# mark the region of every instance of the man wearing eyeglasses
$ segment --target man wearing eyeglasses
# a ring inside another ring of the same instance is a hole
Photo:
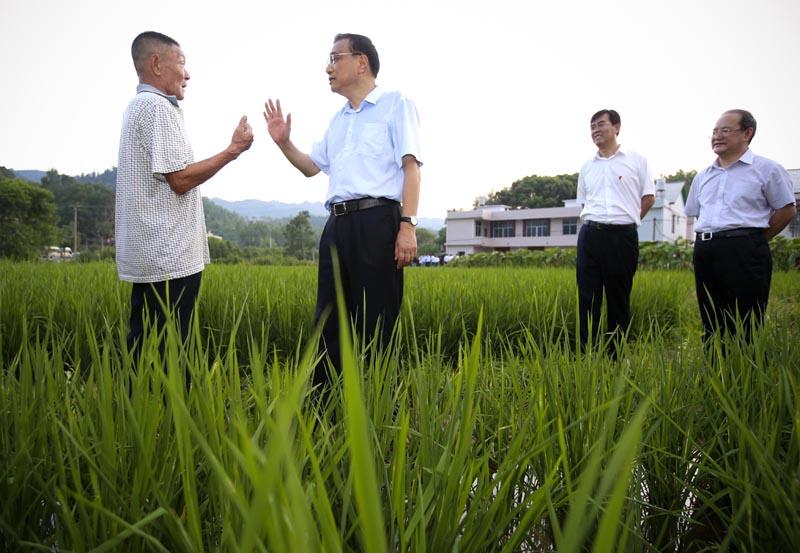
[[[754,154],[749,146],[756,132],[756,119],[747,110],[735,109],[723,113],[712,132],[711,148],[718,157],[710,166],[696,175],[689,191],[685,211],[687,216],[697,217],[693,260],[697,295],[706,345],[717,330],[723,334],[734,331],[737,312],[744,325],[745,339],[750,340],[750,325],[760,323],[767,306],[771,279],[772,263],[768,241],[782,230],[796,214],[795,200],[790,176],[784,168],[774,161]]]
[[[644,156],[620,146],[617,139],[621,128],[621,118],[615,110],[600,110],[590,118],[591,139],[598,149],[596,155],[582,166],[578,179],[577,198],[583,205],[581,216],[582,224],[578,238],[576,273],[579,297],[579,330],[582,349],[589,343],[589,327],[592,326],[592,341],[596,343],[599,333],[602,299],[605,291],[607,306],[608,353],[615,359],[618,353],[619,342],[630,321],[630,295],[638,261],[638,228],[641,220],[654,203],[655,185],[649,165]]]
[[[331,90],[345,97],[347,102],[334,116],[322,140],[314,145],[310,154],[301,151],[290,141],[291,113],[283,116],[280,100],[265,103],[265,116],[269,134],[291,164],[308,178],[322,171],[330,177],[325,205],[330,213],[319,243],[318,287],[315,315],[316,322],[331,308],[323,329],[323,343],[335,371],[340,371],[339,334],[332,249],[338,257],[347,309],[367,344],[375,337],[376,328],[380,345],[387,346],[400,309],[403,291],[403,268],[416,257],[417,244],[415,232],[420,183],[420,165],[419,121],[414,103],[400,93],[383,89],[375,84],[380,65],[377,51],[369,38],[355,34],[338,34],[327,60],[326,72]],[[324,362],[316,370],[313,383],[326,386],[329,381]]]

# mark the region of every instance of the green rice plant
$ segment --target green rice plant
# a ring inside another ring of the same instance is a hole
[[[0,264],[0,550],[83,551],[550,551],[654,551],[691,549],[793,550],[800,541],[800,403],[798,396],[800,281],[776,272],[767,319],[750,344],[729,338],[703,350],[690,273],[639,271],[634,288],[634,324],[616,362],[593,349],[581,354],[574,346],[574,276],[569,269],[409,270],[405,310],[389,350],[351,338],[344,375],[333,382],[330,404],[320,405],[308,382],[317,360],[317,337],[311,323],[313,272],[308,268],[210,267],[190,337],[183,345],[173,322],[146,335],[137,365],[125,349],[128,290],[109,265]],[[87,282],[94,296],[83,303]]]

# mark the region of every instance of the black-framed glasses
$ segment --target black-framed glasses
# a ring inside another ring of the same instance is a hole
[[[331,65],[335,65],[338,58],[343,56],[352,55],[365,55],[360,52],[346,52],[342,53],[329,53],[328,64]]]

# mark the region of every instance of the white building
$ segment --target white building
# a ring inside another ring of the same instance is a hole
[[[693,228],[693,222],[689,222],[685,213],[685,203],[683,199],[682,192],[685,182],[681,181],[667,182],[663,179],[657,179],[655,183],[655,203],[645,216],[638,230],[639,242],[663,241],[674,242],[677,238],[692,239],[691,233]]]
[[[779,235],[788,238],[796,238],[800,237],[800,213],[798,213],[789,224]],[[793,183],[796,206],[800,201],[800,169],[789,169],[788,171]]]
[[[582,206],[573,199],[564,201],[564,207],[517,209],[504,205],[481,205],[471,210],[455,210],[447,212],[445,254],[456,255],[522,249],[542,249],[550,247],[576,247]],[[684,202],[681,192],[683,181],[666,183],[661,178],[656,184],[656,201],[639,228],[639,241],[674,241],[677,237],[687,238],[691,230],[684,211]]]
[[[527,209],[516,209],[503,205],[484,205],[468,211],[448,211],[446,221],[446,233],[445,254],[458,255],[496,251],[506,251],[518,249],[542,249],[546,247],[567,247],[576,245],[581,207],[568,200],[563,207]]]

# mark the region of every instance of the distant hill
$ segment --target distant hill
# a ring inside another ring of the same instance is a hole
[[[116,167],[106,170],[101,173],[91,173],[72,176],[76,181],[87,184],[100,184],[114,190],[116,183]],[[17,178],[38,184],[40,184],[42,179],[47,173],[46,171],[36,170],[13,170]]]
[[[327,212],[321,202],[284,203],[276,201],[265,201],[253,199],[238,201],[229,201],[218,198],[210,198],[210,202],[249,219],[284,219],[293,217],[301,211],[306,210],[311,214],[313,227],[315,217],[327,217]],[[419,218],[419,226],[430,230],[437,231],[444,225],[443,219],[435,218]]]
[[[228,210],[250,219],[260,219],[264,218],[275,219],[292,218],[304,209],[312,215],[325,216],[327,213],[322,203],[307,202],[297,203],[284,203],[276,201],[264,201],[255,199],[251,199],[238,201],[229,201],[219,198],[209,198],[214,203]]]
[[[13,170],[13,171],[17,178],[38,184],[40,183],[42,178],[46,175],[46,171],[34,170]]]

